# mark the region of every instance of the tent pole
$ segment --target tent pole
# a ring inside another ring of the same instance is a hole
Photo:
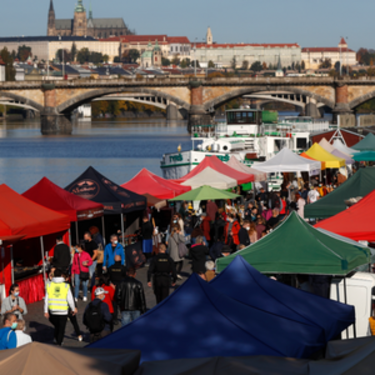
[[[10,245],[11,259],[11,274],[12,284],[14,284],[14,266],[13,251],[13,245]]]
[[[68,232],[69,234],[69,247],[73,246],[72,245],[71,234],[71,229],[70,227]]]
[[[344,277],[344,301],[346,305],[347,303],[347,292],[346,277]],[[347,327],[346,330],[347,339],[349,339],[349,332]],[[353,327],[355,327],[355,323],[354,321]],[[354,329],[355,331],[355,328]]]
[[[104,242],[104,244],[106,244],[105,235],[105,227],[104,214],[102,217],[102,235]]]
[[[43,276],[45,284],[45,288],[47,286],[46,273],[46,269],[44,255],[44,245],[43,236],[40,236],[41,251],[43,266]]]
[[[78,221],[75,222],[76,237],[76,244],[80,243],[79,242],[78,226]]]
[[[121,224],[122,240],[122,245],[125,247],[124,229],[124,216],[122,212],[121,214]]]

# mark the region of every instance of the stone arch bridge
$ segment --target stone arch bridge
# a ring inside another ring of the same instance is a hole
[[[338,80],[331,78],[306,77],[234,78],[220,78],[211,79],[179,78],[152,78],[138,79],[50,81],[34,82],[30,81],[4,82],[0,83],[0,97],[34,109],[40,112],[42,134],[70,134],[72,129],[70,118],[72,111],[78,107],[95,99],[115,94],[122,95],[129,94],[159,97],[163,102],[189,112],[189,125],[209,123],[216,108],[233,99],[247,95],[261,95],[265,96],[288,95],[308,98],[309,105],[318,107],[324,105],[330,107],[335,115],[352,113],[357,106],[375,97],[375,80]]]

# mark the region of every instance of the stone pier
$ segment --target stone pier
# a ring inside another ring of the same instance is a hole
[[[336,83],[335,81],[335,105],[332,111],[333,117],[333,123],[337,124],[337,117],[340,115],[351,115],[355,116],[352,111],[350,107],[348,98],[349,96],[348,90],[348,86],[345,84],[341,82],[337,81]]]
[[[211,124],[212,120],[211,115],[206,111],[204,107],[203,96],[203,87],[201,81],[190,81],[189,86],[190,86],[191,104],[189,113],[188,130],[190,133],[192,126],[200,125],[207,125]]]

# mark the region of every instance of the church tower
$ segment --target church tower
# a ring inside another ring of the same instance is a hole
[[[53,0],[50,0],[50,6],[48,16],[48,23],[47,32],[47,36],[56,36],[55,17],[55,13],[53,4]]]
[[[213,43],[213,38],[212,33],[210,27],[208,27],[206,37],[206,44],[208,45],[212,45]]]
[[[90,1],[89,15],[87,23],[87,36],[91,36],[94,37],[95,35],[95,31],[93,17],[91,2]]]
[[[82,3],[82,0],[78,0],[78,2],[75,9],[73,25],[73,31],[72,35],[75,36],[86,36],[87,34],[87,22],[86,11]]]

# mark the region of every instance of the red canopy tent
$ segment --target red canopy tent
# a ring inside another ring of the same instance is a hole
[[[183,186],[173,181],[164,179],[152,173],[146,169],[142,169],[140,172],[129,181],[120,186],[141,195],[147,194],[151,195],[162,200],[171,199],[186,192],[191,190],[191,188],[187,186]]]
[[[45,177],[38,182],[38,183],[22,194],[26,198],[43,206],[69,216],[71,222],[81,221],[103,216],[104,212],[104,205],[82,198],[63,189],[58,186]]]
[[[375,242],[375,227],[373,221],[373,212],[375,208],[375,190],[363,197],[360,201],[349,208],[333,216],[322,221],[315,225],[316,228],[321,228],[351,239],[358,241],[363,240],[371,242]]]
[[[44,236],[55,234],[53,238],[47,238],[45,243],[48,243],[47,250],[51,250],[57,234],[66,234],[70,226],[70,221],[68,216],[51,210],[31,201],[20,195],[4,184],[0,186],[0,239],[10,236],[23,236],[22,241],[19,241],[17,245],[19,254],[26,258],[36,259],[35,254],[35,247],[40,246],[41,253],[41,257],[38,257],[39,263],[43,263],[44,269]],[[32,286],[30,283],[25,283],[24,287],[20,284],[22,295],[27,303],[34,302],[41,299],[44,295],[44,287],[42,275],[39,275],[40,281],[33,280]],[[11,251],[2,251],[2,265],[5,281],[7,291],[12,281],[12,266],[13,256],[11,253],[13,246],[7,246]],[[34,240],[38,237],[40,242]]]
[[[220,160],[215,156],[206,156],[200,164],[196,167],[189,173],[181,178],[174,181],[180,183],[181,183],[193,177],[204,170],[205,168],[209,167],[215,170],[220,173],[237,180],[239,185],[244,184],[250,182],[254,182],[254,175],[250,174],[246,174],[238,171],[232,168]]]

